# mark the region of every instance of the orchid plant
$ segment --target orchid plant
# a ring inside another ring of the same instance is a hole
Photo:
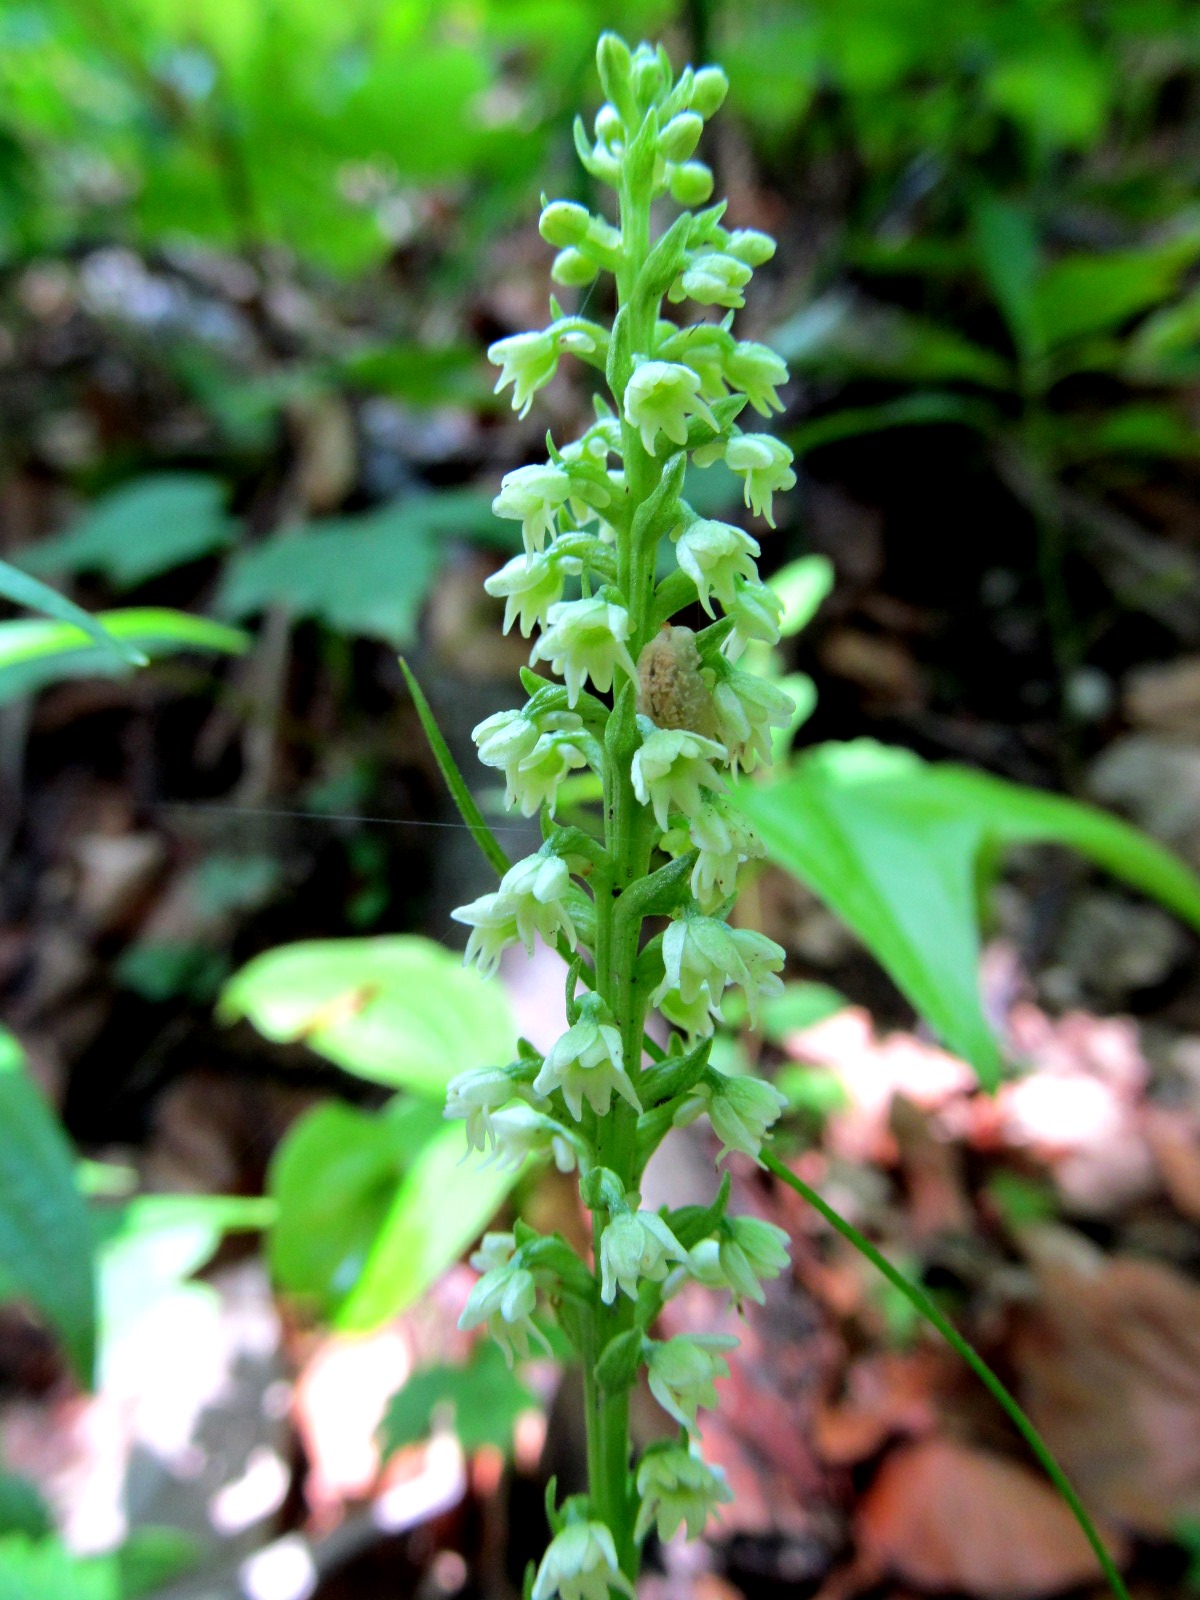
[[[718,1072],[708,1056],[727,991],[740,992],[752,1018],[762,997],[779,991],[785,951],[760,933],[728,924],[740,867],[763,852],[755,831],[730,802],[727,779],[771,760],[772,730],[788,726],[793,707],[785,693],[735,665],[749,641],[777,642],[780,601],[757,574],[758,541],[742,528],[699,516],[682,496],[686,466],[723,460],[742,480],[749,511],[773,527],[773,497],[794,485],[790,450],[769,434],[744,427],[748,411],[769,419],[788,370],[767,346],[738,339],[730,327],[754,268],[770,259],[775,243],[763,232],[726,229],[709,168],[695,156],[704,126],[726,97],[726,76],[715,66],[674,74],[665,51],[603,35],[596,54],[605,97],[591,136],[576,122],[577,151],[588,174],[617,192],[616,224],[571,201],[544,202],[539,230],[557,251],[551,276],[566,287],[613,275],[617,310],[611,327],[553,306],[550,326],[503,339],[488,351],[522,416],[568,353],[603,375],[592,424],[574,441],[547,439],[548,459],[506,474],[493,508],[521,525],[524,550],[484,585],[506,604],[504,627],[538,635],[530,653],[562,682],[524,671],[525,705],[487,718],[473,732],[482,763],[504,774],[507,805],[542,818],[543,847],[505,872],[498,888],[452,913],[471,929],[466,957],[490,973],[507,946],[543,939],[567,957],[567,1030],[542,1058],[526,1045],[511,1066],[465,1074],[450,1085],[446,1115],[464,1119],[469,1148],[515,1164],[539,1152],[574,1171],[592,1220],[592,1260],[522,1224],[487,1236],[472,1261],[481,1273],[461,1318],[464,1329],[485,1325],[511,1359],[546,1343],[538,1318],[552,1313],[584,1366],[588,1492],[549,1509],[554,1538],[529,1585],[534,1600],[600,1600],[615,1588],[631,1595],[646,1535],[698,1534],[730,1489],[698,1450],[698,1411],[716,1404],[714,1380],[725,1374],[730,1337],[654,1337],[662,1303],[691,1279],[729,1294],[740,1308],[787,1266],[786,1235],[763,1220],[729,1215],[727,1180],[710,1206],[649,1212],[640,1195],[646,1165],[669,1130],[705,1115],[723,1149],[756,1160],[784,1101],[768,1082]],[[603,783],[603,836],[554,820],[563,779],[589,768]],[[679,1432],[633,1459],[629,1428],[629,1393],[640,1372]],[[656,238],[651,213],[664,196],[682,209]],[[651,1007],[671,1030],[665,1052],[645,1036]],[[698,632],[671,620],[697,603],[710,622]],[[676,322],[663,304],[700,309]]]

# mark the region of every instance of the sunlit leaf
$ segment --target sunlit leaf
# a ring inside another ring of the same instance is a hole
[[[99,647],[126,664],[143,665],[146,658],[131,644],[110,634],[96,618],[38,579],[4,561],[0,561],[0,596],[26,608],[38,611],[69,627],[82,631]]]
[[[52,683],[75,677],[123,675],[133,669],[129,660],[120,660],[108,646],[95,644],[80,628],[61,622],[22,620],[0,623],[0,703],[35,692]],[[247,635],[205,618],[160,608],[135,608],[101,613],[97,620],[116,638],[148,660],[193,650],[240,654],[249,646]]]
[[[977,867],[985,845],[1037,840],[1066,843],[1200,929],[1200,880],[1176,858],[1137,830],[1095,808],[960,767],[925,764],[911,754],[865,741],[822,746],[800,759],[784,779],[768,786],[740,785],[737,801],[759,828],[771,859],[800,878],[846,922],[880,961],[909,1000],[952,1049],[972,1063],[985,1083],[994,1084],[1000,1072],[1000,1051],[982,1010],[978,980]]]
[[[414,936],[303,942],[272,950],[252,960],[226,987],[219,1010],[226,1021],[245,1016],[267,1037],[278,1042],[302,1042],[349,1072],[374,1081],[440,1097],[451,1077],[464,1070],[509,1059],[515,1051],[516,1033],[509,1005],[501,987],[487,982],[436,943]]]

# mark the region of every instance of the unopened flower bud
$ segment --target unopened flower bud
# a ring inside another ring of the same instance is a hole
[[[560,200],[551,202],[543,209],[539,221],[539,230],[543,239],[555,248],[562,249],[579,245],[587,236],[592,219],[588,208],[574,202]]]
[[[704,126],[702,117],[691,110],[674,116],[660,132],[658,140],[658,154],[666,160],[673,162],[685,162],[691,157],[696,148]]]
[[[691,108],[706,120],[714,115],[725,99],[729,86],[725,72],[719,66],[706,66],[695,72],[690,100]]]
[[[674,301],[686,296],[703,305],[718,305],[732,309],[741,308],[745,302],[741,291],[752,275],[751,268],[729,254],[710,252],[695,257],[684,270],[676,286],[672,287],[669,297]]]
[[[641,105],[648,106],[654,102],[665,86],[665,74],[658,53],[645,44],[639,47],[633,56],[630,80],[634,93]]]
[[[598,41],[596,54],[597,68],[603,90],[607,98],[614,101],[621,98],[622,92],[629,84],[632,66],[631,52],[624,40],[614,32],[605,31]]]
[[[700,379],[691,368],[678,363],[647,360],[637,366],[627,385],[624,402],[626,420],[639,429],[644,447],[650,455],[656,454],[656,440],[660,431],[677,446],[686,446],[688,417],[698,416],[716,430],[718,424],[700,393]]]
[[[678,204],[688,207],[703,205],[710,199],[714,186],[713,173],[703,162],[693,160],[672,167],[668,174],[668,186],[671,196]]]
[[[553,281],[565,287],[585,287],[596,279],[599,270],[595,261],[577,249],[569,248],[559,251],[551,265],[551,277]]]
[[[748,229],[742,229],[731,232],[724,245],[725,252],[753,268],[770,261],[776,252],[776,241],[769,235],[758,230]]]
[[[610,150],[618,149],[623,142],[625,134],[624,124],[614,105],[605,102],[598,110],[593,124],[595,137],[600,144]]]

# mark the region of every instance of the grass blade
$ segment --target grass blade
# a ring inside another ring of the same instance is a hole
[[[405,659],[401,656],[400,665],[426,736],[443,777],[462,818],[482,852],[499,876],[503,877],[512,864],[487,824],[463,777],[437,724],[427,700]]]
[[[864,1256],[963,1359],[1003,1409],[1053,1483],[1085,1535],[1117,1600],[1130,1600],[1128,1591],[1082,1502],[1036,1428],[1010,1392],[977,1352],[957,1331],[924,1291],[901,1273],[859,1231],[769,1151],[763,1149],[760,1156],[766,1167],[810,1204],[834,1230]]]

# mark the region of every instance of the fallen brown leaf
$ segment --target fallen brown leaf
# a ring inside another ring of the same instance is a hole
[[[859,1508],[858,1530],[865,1557],[899,1578],[931,1591],[956,1591],[993,1600],[1018,1600],[1061,1592],[1097,1574],[1096,1559],[1072,1515],[1053,1488],[1024,1467],[949,1440],[935,1439],[901,1447],[888,1457]]]
[[[1166,1266],[1126,1256],[1086,1265],[1055,1248],[1038,1248],[1035,1264],[1040,1291],[1039,1302],[1021,1317],[1011,1355],[1018,1373],[1020,1397],[1087,1504],[1133,1530],[1153,1536],[1167,1536],[1181,1517],[1200,1515],[1200,1288]]]

